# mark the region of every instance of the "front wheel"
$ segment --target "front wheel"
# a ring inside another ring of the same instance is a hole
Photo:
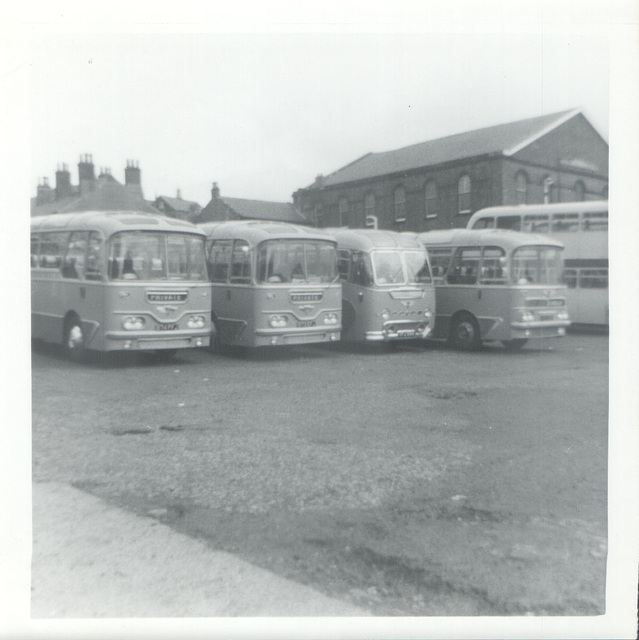
[[[519,350],[529,341],[526,339],[511,339],[513,340],[502,341],[503,346],[508,350],[513,351]]]
[[[449,337],[449,341],[454,348],[466,351],[478,350],[481,345],[480,329],[478,324],[474,317],[469,314],[463,314],[453,320]]]
[[[68,321],[65,333],[64,347],[67,354],[70,359],[76,362],[83,362],[86,357],[85,335],[79,318],[72,318]]]

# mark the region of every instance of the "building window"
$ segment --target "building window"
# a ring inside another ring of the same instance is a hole
[[[348,200],[344,197],[340,198],[338,203],[339,219],[339,226],[343,226],[348,227],[349,222],[348,219],[349,209],[349,205]]]
[[[515,186],[516,204],[527,204],[527,189],[528,181],[526,173],[520,170],[515,177]]]
[[[368,193],[365,197],[364,203],[365,213],[365,227],[377,228],[377,221],[375,205],[375,197],[373,193]]]
[[[557,194],[557,187],[554,180],[550,175],[546,175],[543,180],[543,203],[545,204],[554,203],[558,201]]]
[[[395,222],[402,222],[406,220],[406,213],[405,190],[403,186],[400,186],[395,189],[394,198]]]
[[[429,180],[425,186],[425,218],[436,218],[438,214],[438,200],[437,185],[434,180]]]
[[[471,179],[467,174],[460,177],[458,184],[458,212],[461,214],[467,214],[471,212]]]
[[[585,201],[585,187],[583,181],[577,181],[574,186],[575,200],[578,201]]]

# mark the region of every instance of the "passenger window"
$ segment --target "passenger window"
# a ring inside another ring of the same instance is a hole
[[[494,228],[495,225],[493,217],[485,217],[477,220],[473,225],[473,229],[481,229]]]
[[[608,231],[608,216],[607,212],[591,212],[582,214],[582,231]]]
[[[535,215],[532,214],[524,216],[523,221],[522,231],[532,233],[548,233],[549,229],[549,216],[545,214],[541,214]]]
[[[338,253],[338,270],[340,279],[348,281],[349,277],[350,271],[351,256],[349,252],[341,249]]]
[[[428,251],[433,279],[440,282],[444,279],[448,270],[451,260],[453,250],[449,249],[429,248]]]
[[[563,283],[569,288],[573,289],[577,287],[577,269],[565,269],[563,275]]]
[[[579,227],[579,213],[569,213],[567,214],[556,214],[552,215],[551,232],[571,232],[578,231]]]
[[[483,250],[480,277],[481,284],[505,284],[505,275],[503,263],[505,259],[505,251],[499,247],[485,247]]]
[[[30,261],[31,267],[37,267],[38,263],[40,240],[39,235],[33,234],[35,235],[31,235],[31,254]]]
[[[63,277],[67,278],[78,279],[84,278],[85,263],[88,240],[88,232],[74,232],[70,234],[66,254],[63,263],[61,272]]]
[[[229,274],[229,268],[231,259],[233,240],[223,240],[221,241],[214,241],[211,246],[209,257],[210,273],[212,282],[227,282]]]
[[[104,258],[103,250],[104,244],[100,235],[96,232],[91,232],[88,244],[86,270],[85,277],[89,280],[102,280],[102,266]]]
[[[67,233],[54,232],[52,233],[43,233],[41,237],[41,242],[39,264],[40,267],[54,269],[59,269],[62,262],[62,255],[66,245]]]
[[[464,248],[458,248],[454,255],[453,261],[447,278],[448,284],[467,285],[476,284],[481,254],[480,248],[474,247],[466,247]]]
[[[512,216],[502,216],[497,219],[497,228],[504,229],[508,229],[518,231],[521,229],[521,216],[517,215]]]
[[[251,280],[251,269],[249,245],[244,241],[236,240],[233,249],[231,265],[231,273],[230,282],[238,284],[250,284]]]
[[[356,284],[366,287],[370,287],[372,284],[372,272],[370,260],[367,254],[360,252],[354,252],[352,258],[352,262],[351,281]]]
[[[581,269],[579,277],[579,284],[580,288],[597,289],[608,289],[608,269]]]

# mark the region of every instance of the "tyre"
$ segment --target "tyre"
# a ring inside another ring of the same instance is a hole
[[[449,341],[452,346],[457,349],[467,351],[477,350],[481,345],[480,329],[476,320],[471,314],[461,314],[453,319],[449,336]]]
[[[508,350],[513,351],[519,350],[529,341],[526,339],[512,339],[514,340],[502,341],[503,346]]]
[[[77,317],[71,317],[67,322],[64,337],[64,347],[67,355],[73,362],[83,362],[86,358],[86,351],[85,336],[80,319]]]

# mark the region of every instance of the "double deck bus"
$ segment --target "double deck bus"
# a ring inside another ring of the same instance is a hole
[[[218,344],[231,346],[252,347],[332,342],[340,339],[341,323],[341,285],[338,278],[336,244],[335,239],[321,231],[286,223],[249,220],[199,224],[200,228],[206,233],[209,274],[212,285],[212,311]]]
[[[511,229],[527,233],[539,233],[549,235],[564,244],[564,280],[568,288],[567,293],[568,306],[573,324],[608,326],[609,322],[608,281],[608,201],[585,201],[549,204],[490,207],[476,212],[470,219],[467,228],[472,229],[494,228]]]
[[[338,268],[342,286],[342,339],[350,341],[388,341],[426,338],[432,330],[435,318],[435,295],[427,253],[415,236],[396,232],[367,229],[334,229],[330,231],[338,243]]]
[[[530,339],[562,336],[570,322],[566,304],[566,286],[562,281],[563,264],[561,243],[549,237],[495,229],[481,230],[450,229],[417,234],[429,254],[435,284],[437,313],[433,337],[447,339],[454,347],[464,350],[475,350],[485,341],[500,341],[508,348],[519,349]]]
[[[210,309],[210,284],[207,276],[205,254],[205,234],[190,223],[141,212],[115,212],[98,211],[35,217],[31,221],[32,339],[62,344],[72,359],[82,360],[88,350],[105,351],[154,351],[165,357],[173,355],[177,349],[208,346],[211,332]]]

